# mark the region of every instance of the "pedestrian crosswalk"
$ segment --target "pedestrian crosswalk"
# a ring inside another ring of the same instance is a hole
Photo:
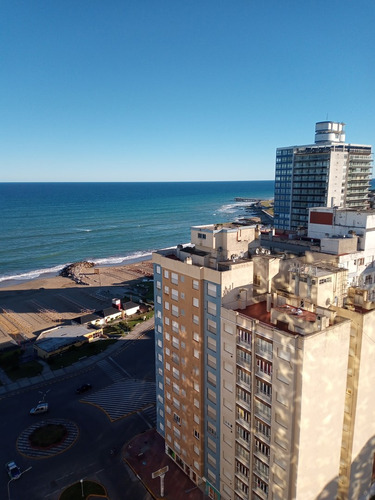
[[[103,389],[82,398],[83,402],[92,404],[99,407],[107,414],[111,421],[124,417],[132,413],[140,411],[155,404],[156,397],[155,392],[155,382],[133,379],[122,379]],[[153,421],[157,420],[154,417]],[[150,409],[150,415],[152,414]]]

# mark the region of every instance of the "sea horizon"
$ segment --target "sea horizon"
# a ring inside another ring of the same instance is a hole
[[[3,217],[0,222],[1,239],[0,258],[0,287],[48,276],[56,276],[65,266],[75,262],[86,260],[100,266],[124,265],[150,258],[153,251],[190,242],[190,226],[233,221],[252,216],[248,209],[249,203],[235,201],[235,197],[252,198],[261,200],[273,198],[274,181],[219,181],[113,182],[0,182],[0,206]]]

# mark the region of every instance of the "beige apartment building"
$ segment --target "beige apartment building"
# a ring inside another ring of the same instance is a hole
[[[348,269],[337,264],[331,255],[320,253],[319,257],[293,257],[258,250],[258,228],[237,223],[192,227],[191,244],[153,253],[155,288],[155,330],[157,397],[157,430],[165,440],[166,451],[194,482],[213,499],[239,500],[256,499],[359,499],[370,487],[375,438],[375,402],[371,384],[375,344],[375,309],[368,290],[357,287],[348,288]]]

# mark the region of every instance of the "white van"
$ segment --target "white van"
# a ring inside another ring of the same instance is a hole
[[[44,413],[48,412],[48,403],[39,403],[38,405],[30,410],[30,414],[33,415]]]

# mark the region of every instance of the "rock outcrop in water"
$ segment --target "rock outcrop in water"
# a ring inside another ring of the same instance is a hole
[[[60,271],[59,275],[63,277],[67,277],[73,280],[77,283],[82,284],[86,284],[81,280],[81,275],[85,273],[87,269],[94,267],[95,264],[93,262],[85,261],[73,263],[66,266]]]

